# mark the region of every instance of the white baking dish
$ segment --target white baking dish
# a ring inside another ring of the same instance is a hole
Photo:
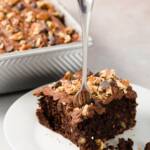
[[[32,49],[27,51],[21,52],[16,52],[8,53],[0,55],[0,94],[2,94],[21,90],[34,88],[35,87],[57,79],[59,77],[65,72],[69,70],[72,71],[78,70],[81,66],[82,60],[81,53],[81,49],[82,45],[79,41],[74,43],[67,44],[65,45],[61,45],[43,48],[36,49]],[[71,26],[77,31],[81,34],[81,30],[80,26],[75,20],[63,7],[57,0],[49,0],[50,2],[54,4],[54,6],[64,14],[65,18],[66,24]],[[92,41],[90,37],[89,40],[89,45],[92,45]]]

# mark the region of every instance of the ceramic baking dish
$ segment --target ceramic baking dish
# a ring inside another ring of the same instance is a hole
[[[72,71],[78,70],[81,66],[82,62],[81,51],[82,44],[79,42],[74,42],[76,43],[72,43],[64,45],[53,46],[44,48],[32,49],[27,51],[21,52],[14,52],[0,55],[0,94],[8,93],[21,90],[30,89],[55,80],[60,77],[63,73],[69,70]],[[66,24],[71,26],[77,31],[81,34],[81,30],[80,26],[75,20],[64,8],[57,0],[48,0],[52,3],[53,3],[56,8],[64,14],[65,18]],[[92,45],[92,41],[90,37],[89,40],[89,45]]]

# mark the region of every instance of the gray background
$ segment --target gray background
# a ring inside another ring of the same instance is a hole
[[[149,80],[150,72],[150,13],[150,0],[95,0],[94,10],[93,12],[91,30],[91,34],[94,40],[94,45],[91,49],[89,53],[89,66],[93,71],[97,71],[106,68],[112,68],[116,69],[119,74],[123,77],[128,79],[137,84],[139,84],[145,87],[150,88],[150,78]],[[76,0],[59,0],[72,14],[74,16],[79,20],[79,13]]]

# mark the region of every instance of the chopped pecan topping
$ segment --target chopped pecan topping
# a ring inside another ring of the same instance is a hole
[[[0,12],[0,21],[2,21],[3,20],[5,16],[3,12]]]
[[[55,8],[52,4],[47,2],[43,0],[3,0],[5,1],[0,0],[0,29],[3,34],[1,36],[6,40],[4,41],[9,41],[10,47],[14,47],[12,48],[6,48],[8,47],[4,45],[6,44],[1,44],[0,53],[10,52],[15,51],[21,51],[33,48],[38,48],[55,45],[60,44],[64,44],[77,41],[79,40],[79,34],[73,29],[65,24],[64,20],[64,16],[58,11]],[[26,41],[22,44],[21,42],[22,40]]]
[[[86,139],[84,137],[80,137],[78,141],[79,144],[82,145],[86,143]]]
[[[18,41],[22,39],[23,39],[23,33],[21,32],[16,32],[18,33],[14,33],[10,38],[12,40]]]
[[[95,141],[97,145],[99,148],[99,150],[104,150],[105,146],[106,146],[104,142],[100,139],[96,139]]]
[[[95,112],[95,106],[92,104],[87,104],[83,106],[82,111],[82,116],[85,118],[92,118],[95,113],[94,110]]]
[[[14,5],[20,0],[4,0],[5,3],[12,6],[13,5]]]
[[[130,86],[129,81],[127,80],[123,80],[118,77],[114,71],[115,70],[108,70],[108,69],[100,72],[99,75],[96,75],[90,74],[88,77],[87,83],[91,97],[92,98],[96,100],[104,103],[108,103],[116,97],[116,99],[120,99],[123,95],[127,94],[128,89]],[[67,72],[64,76],[61,81],[62,84],[57,89],[60,91],[66,92],[69,95],[74,95],[79,91],[81,84],[81,71],[80,73],[72,74],[71,72]],[[84,99],[87,99],[83,93],[83,97],[77,102],[78,101],[74,101],[74,104],[80,106],[87,103],[88,102]]]
[[[40,20],[48,20],[49,16],[50,17],[48,13],[49,12],[42,11],[44,12],[40,12],[40,13],[36,15],[36,18]]]

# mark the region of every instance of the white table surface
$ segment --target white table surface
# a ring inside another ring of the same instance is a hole
[[[91,34],[94,40],[94,45],[90,53],[89,62],[89,66],[93,71],[99,70],[106,67],[108,68],[112,68],[116,69],[121,76],[126,78],[137,84],[139,84],[145,87],[150,88],[150,55],[150,1],[148,0],[102,0],[95,0],[94,10],[93,14],[91,30]],[[2,124],[4,116],[7,110],[14,101],[24,93],[0,96],[0,150],[10,150],[10,149],[4,138],[2,128]],[[78,10],[76,4],[76,0],[59,0],[63,3],[68,10],[78,19],[79,15]]]

